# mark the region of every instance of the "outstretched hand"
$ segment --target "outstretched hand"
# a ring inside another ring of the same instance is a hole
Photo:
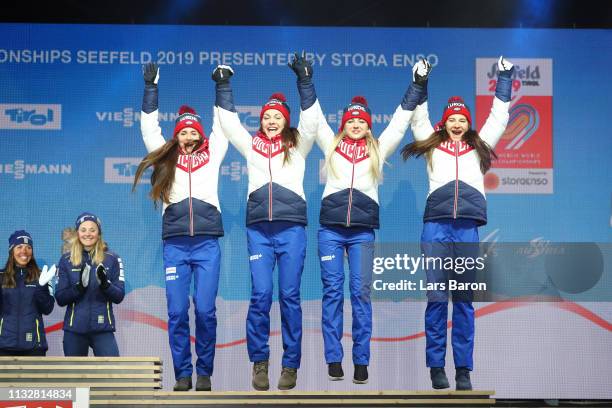
[[[422,58],[421,60],[416,63],[413,67],[413,82],[417,84],[422,86],[426,84],[428,80],[428,77],[431,71],[432,67],[430,63],[426,59]]]
[[[47,285],[53,278],[55,276],[56,268],[55,264],[53,264],[49,269],[47,265],[44,265],[40,274],[38,283],[41,286]]]
[[[108,288],[110,285],[107,274],[105,266],[103,264],[99,264],[96,269],[96,276],[98,281],[101,288],[104,289]]]
[[[287,64],[295,73],[300,81],[301,80],[312,77],[313,73],[312,65],[312,61],[306,59],[305,51],[302,51],[302,54],[300,55],[296,52],[292,58],[291,62]]]
[[[229,82],[229,79],[233,76],[234,72],[231,66],[225,65],[218,65],[214,70],[212,74],[212,79],[218,84],[225,83]]]
[[[499,57],[498,64],[499,75],[507,76],[511,76],[514,68],[513,64],[509,61],[505,59],[503,55]]]
[[[146,64],[142,66],[143,76],[146,85],[153,85],[158,83],[159,77],[159,66],[155,63],[151,62]]]

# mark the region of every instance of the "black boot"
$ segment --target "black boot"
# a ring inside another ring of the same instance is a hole
[[[368,374],[367,365],[357,365],[356,363],[354,372],[353,383],[358,384],[366,384],[368,381]]]
[[[198,375],[197,378],[195,391],[211,391],[211,383],[210,376]]]
[[[341,363],[339,362],[335,362],[333,363],[329,363],[328,366],[328,375],[330,380],[333,381],[338,381],[343,379],[344,375]]]
[[[446,377],[445,371],[443,367],[431,367],[430,370],[430,376],[432,383],[432,387],[435,389],[445,389],[450,387],[447,376]]]
[[[462,367],[458,367],[456,370],[456,374],[455,378],[456,382],[456,390],[467,391],[472,390],[472,386],[470,378],[470,373],[468,368]]]
[[[192,387],[192,381],[191,377],[184,377],[178,379],[174,387],[174,391],[187,391],[191,389]]]

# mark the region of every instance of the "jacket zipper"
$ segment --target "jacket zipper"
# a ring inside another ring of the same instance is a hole
[[[271,166],[272,146],[272,142],[270,139],[270,143],[268,145],[268,150],[269,172],[270,177],[269,186],[269,203],[268,208],[269,214],[268,221],[272,221],[272,214],[273,210],[272,199],[273,198],[272,193],[272,173]]]
[[[349,200],[347,212],[346,225],[348,227],[350,227],[351,219],[352,197],[353,193],[354,176],[355,168],[355,158],[357,149],[357,145],[355,143],[352,156],[352,170],[351,183],[349,193]]]
[[[109,321],[109,323],[112,327],[112,321],[110,313],[110,303],[111,302],[107,301],[107,313]]]
[[[1,318],[0,321],[0,335],[2,334],[3,318]]]
[[[458,214],[457,215],[458,209],[458,187],[459,189],[458,180],[459,182],[458,175],[458,149],[459,151],[458,141],[454,141],[455,159],[456,174],[455,181],[454,199],[453,208],[453,218],[456,219]]]
[[[193,210],[192,203],[192,193],[191,189],[192,177],[191,178],[192,170],[192,162],[193,154],[190,154],[188,158],[188,163],[189,185],[189,219],[190,227],[189,225],[190,236],[194,236]]]
[[[73,321],[75,308],[75,304],[73,301],[72,306],[72,307],[70,319],[70,324],[68,325],[72,326],[73,325]]]
[[[18,339],[21,334],[21,319],[18,319],[17,322],[18,322],[17,333]],[[18,316],[22,316],[21,299],[17,302],[18,304]],[[23,279],[23,270],[21,270],[20,273]],[[16,283],[16,287],[18,286]],[[18,344],[20,343],[18,340]]]
[[[35,319],[36,325],[37,342],[38,343],[40,343],[41,340],[40,339],[39,322],[39,320],[37,319]]]

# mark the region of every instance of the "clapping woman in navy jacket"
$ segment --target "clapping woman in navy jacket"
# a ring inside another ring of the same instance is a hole
[[[64,333],[63,346],[65,356],[87,356],[91,347],[95,356],[119,356],[119,351],[115,338],[116,322],[113,311],[113,304],[118,304],[124,299],[124,277],[122,260],[118,255],[108,250],[102,235],[101,220],[94,214],[86,212],[79,215],[75,222],[76,235],[71,240],[70,251],[62,255],[59,264],[59,276],[56,293],[56,299],[59,306],[67,306],[63,326]]]
[[[45,356],[48,348],[42,315],[48,315],[53,311],[54,301],[49,283],[55,275],[55,264],[50,269],[45,265],[41,272],[34,257],[34,245],[31,235],[22,229],[14,232],[9,238],[9,255],[4,269],[0,271],[0,356]]]

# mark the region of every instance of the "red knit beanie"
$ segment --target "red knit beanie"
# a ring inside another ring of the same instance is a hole
[[[263,117],[264,113],[268,110],[273,109],[278,110],[282,114],[286,121],[288,127],[290,123],[290,110],[285,98],[284,94],[280,93],[275,93],[270,96],[268,101],[263,105],[260,114],[260,121]]]
[[[195,129],[204,139],[206,136],[203,129],[201,123],[201,117],[197,115],[194,109],[186,105],[182,105],[179,109],[178,116],[175,122],[174,134],[173,137],[176,137],[179,132],[183,129],[189,127]]]
[[[340,126],[339,131],[342,131],[347,121],[353,118],[358,118],[362,119],[366,121],[370,129],[372,128],[371,112],[368,106],[367,100],[362,96],[356,96],[352,98],[351,102],[348,106],[344,108]]]

